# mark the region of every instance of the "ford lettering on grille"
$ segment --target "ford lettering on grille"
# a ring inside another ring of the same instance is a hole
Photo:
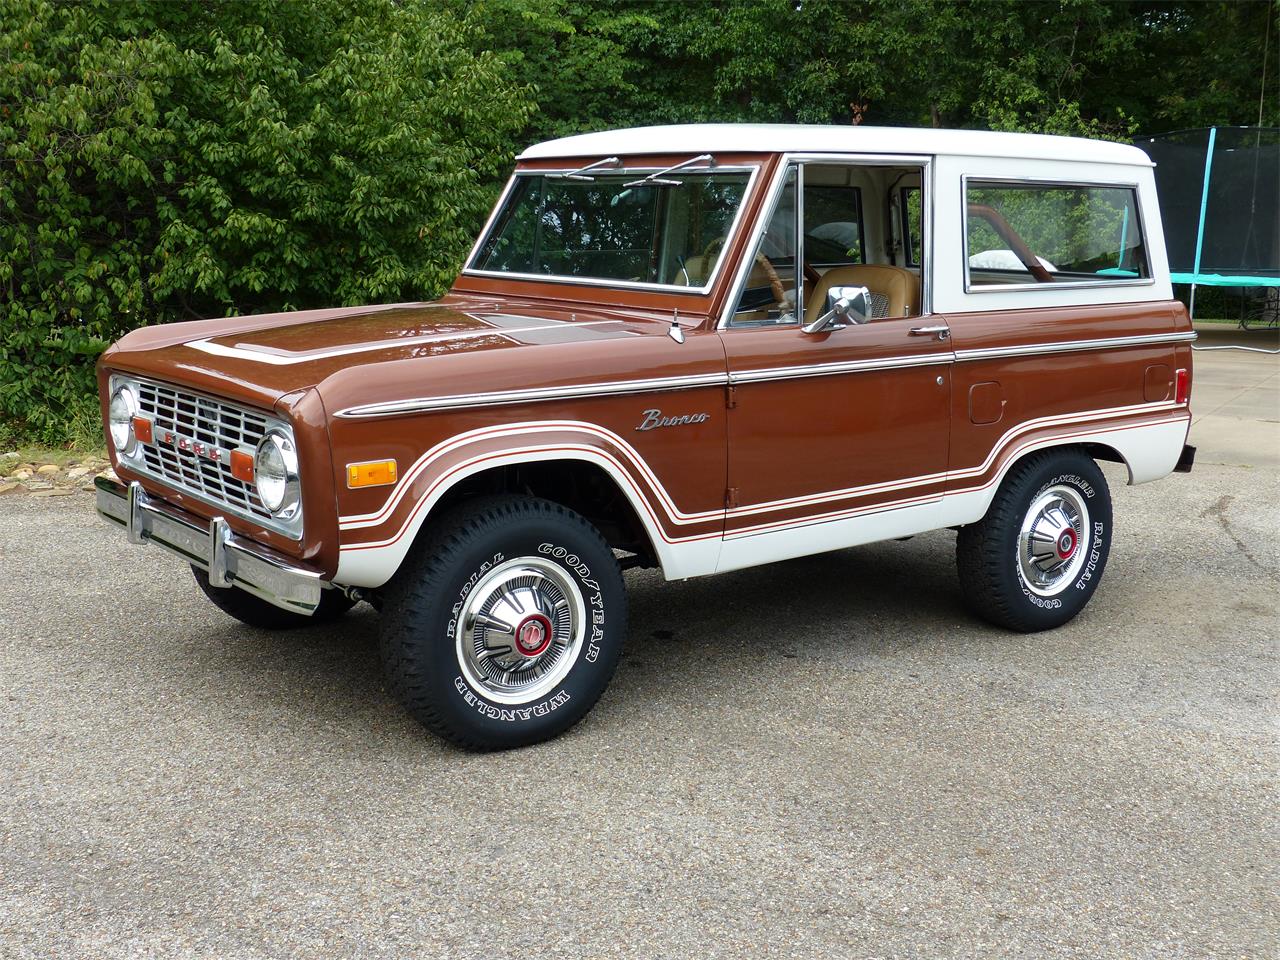
[[[202,457],[217,463],[228,462],[230,452],[219,447],[186,437],[169,430],[157,430],[155,434],[155,443],[173,446],[180,452]]]

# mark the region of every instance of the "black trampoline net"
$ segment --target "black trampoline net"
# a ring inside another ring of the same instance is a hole
[[[1280,128],[1217,128],[1207,198],[1199,273],[1238,277],[1280,277]],[[1190,273],[1195,270],[1195,255],[1210,129],[1206,128],[1139,138],[1134,142],[1156,162],[1155,176],[1171,273]]]

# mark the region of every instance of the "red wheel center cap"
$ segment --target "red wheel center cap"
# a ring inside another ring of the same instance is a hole
[[[535,657],[543,653],[550,644],[552,637],[552,627],[548,618],[539,614],[534,614],[525,618],[518,626],[515,632],[516,648],[522,654],[528,657]]]
[[[1056,551],[1060,559],[1065,560],[1072,556],[1077,546],[1077,539],[1074,531],[1068,529],[1063,531],[1058,538],[1056,546]]]

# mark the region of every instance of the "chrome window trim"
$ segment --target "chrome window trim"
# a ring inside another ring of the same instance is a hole
[[[634,289],[676,294],[705,296],[711,292],[723,269],[726,258],[723,254],[731,248],[743,224],[745,211],[753,198],[762,164],[746,164],[718,165],[706,171],[698,170],[690,173],[720,173],[749,172],[748,180],[722,249],[722,254],[707,281],[702,287],[636,281],[499,271],[477,269],[472,266],[479,251],[490,235],[499,212],[505,205],[519,176],[537,176],[570,172],[579,168],[556,168],[517,170],[512,174],[478,238],[473,245],[461,272],[462,276],[504,279],[615,289]],[[610,177],[668,169],[652,165],[641,166],[623,166],[609,172]]]
[[[1148,234],[1142,210],[1140,183],[1127,181],[1090,181],[1033,177],[987,176],[976,174],[961,174],[961,208],[962,254],[964,277],[963,287],[966,295],[979,295],[991,293],[1089,289],[1102,289],[1153,286],[1155,282],[1148,245]],[[1148,277],[1126,280],[1084,280],[983,285],[972,286],[970,273],[968,235],[968,192],[970,180],[989,182],[1058,187],[1132,189],[1134,206],[1143,242],[1143,254]]]
[[[800,325],[804,309],[803,302],[797,304],[797,321],[793,323],[734,325],[732,321],[734,310],[748,279],[755,251],[772,217],[785,184],[787,168],[794,162],[799,167],[809,163],[857,166],[917,166],[921,168],[922,212],[921,316],[932,315],[932,280],[930,273],[933,222],[935,159],[934,155],[849,153],[795,153],[781,153],[779,167],[768,189],[764,214],[758,221],[738,272],[715,326],[718,331],[729,329],[792,328]],[[802,175],[797,172],[797,188],[799,193]],[[798,217],[798,232],[802,233],[802,218]],[[801,245],[797,250],[797,257],[803,256],[803,249]],[[864,243],[863,263],[867,264],[865,247]],[[802,211],[802,199],[798,198],[798,208]],[[796,270],[802,275],[802,266]]]
[[[787,155],[783,155],[768,187],[765,199],[755,225],[748,237],[748,243],[724,306],[714,328],[720,331],[732,327],[732,318],[750,273],[750,269],[754,261],[754,253],[758,247],[776,210],[784,189],[790,165]],[[744,325],[741,329],[754,329],[761,325]],[[783,327],[798,326],[798,321],[794,324],[776,324]]]
[[[795,288],[794,316],[797,324],[803,324],[805,320],[804,257],[804,209],[805,165],[800,163],[796,166],[795,221],[795,248],[793,262],[793,277]]]
[[[509,196],[514,187],[517,173],[513,171],[507,180],[497,200],[490,211],[482,229],[477,236],[464,262],[462,273],[466,275],[467,269],[474,260],[485,239],[489,236],[499,212],[504,207]]]

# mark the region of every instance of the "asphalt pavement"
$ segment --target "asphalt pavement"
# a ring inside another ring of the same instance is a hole
[[[93,514],[91,496],[0,498],[0,958],[65,958],[952,957],[1275,957],[1280,954],[1280,756],[1276,709],[1280,680],[1280,359],[1261,355],[1197,356],[1195,472],[1129,489],[1121,466],[1105,465],[1115,495],[1116,541],[1102,587],[1082,616],[1061,630],[1026,637],[983,626],[963,611],[948,531],[675,585],[647,572],[629,574],[632,631],[614,683],[589,718],[563,738],[531,749],[480,757],[449,749],[410,721],[381,686],[374,612],[363,606],[338,625],[275,635],[246,629],[209,606],[184,568],[157,550],[133,546]]]

